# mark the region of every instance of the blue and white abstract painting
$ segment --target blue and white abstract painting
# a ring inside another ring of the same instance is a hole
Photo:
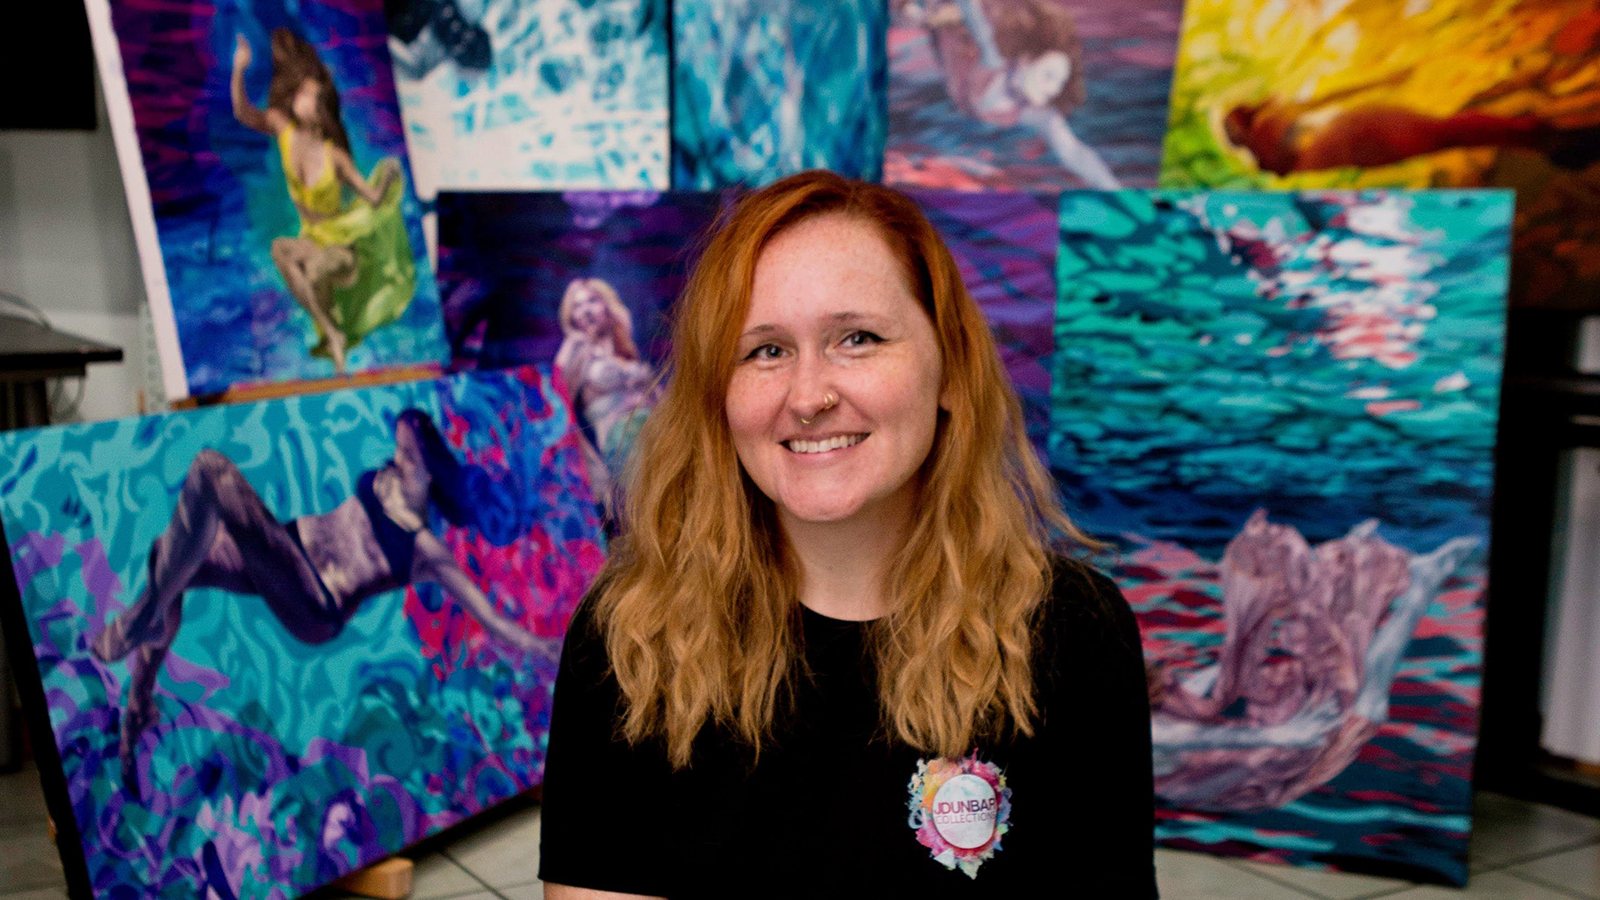
[[[887,125],[887,6],[883,0],[682,0],[673,6],[674,51],[672,144],[673,186],[679,189],[712,189],[738,184],[761,185],[805,169],[824,168],[872,181],[880,178]]]
[[[668,176],[667,0],[400,0],[390,3],[390,43],[409,143],[423,197],[430,198],[439,190],[507,190],[553,188],[662,188]]]

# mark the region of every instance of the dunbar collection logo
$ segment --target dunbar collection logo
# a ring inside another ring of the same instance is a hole
[[[950,869],[959,869],[970,878],[976,878],[979,866],[1001,848],[1001,838],[1008,830],[1011,791],[1001,770],[993,764],[979,760],[975,752],[971,756],[959,759],[943,758],[919,761],[908,786],[909,826],[915,831],[918,842],[929,849],[933,859]]]

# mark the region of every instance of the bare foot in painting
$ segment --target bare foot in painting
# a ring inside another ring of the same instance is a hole
[[[347,341],[345,335],[341,332],[334,331],[327,334],[324,339],[326,343],[328,352],[333,362],[337,374],[342,375],[346,373],[347,364],[346,355]]]

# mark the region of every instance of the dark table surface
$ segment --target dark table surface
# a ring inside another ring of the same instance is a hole
[[[0,377],[45,377],[50,375],[78,373],[89,363],[120,361],[123,357],[122,349],[68,333],[51,329],[32,320],[0,314]]]

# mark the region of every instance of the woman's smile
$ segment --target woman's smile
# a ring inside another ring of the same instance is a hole
[[[817,457],[836,457],[844,451],[853,448],[866,439],[868,433],[846,433],[812,439],[792,439],[780,442],[795,455]]]

